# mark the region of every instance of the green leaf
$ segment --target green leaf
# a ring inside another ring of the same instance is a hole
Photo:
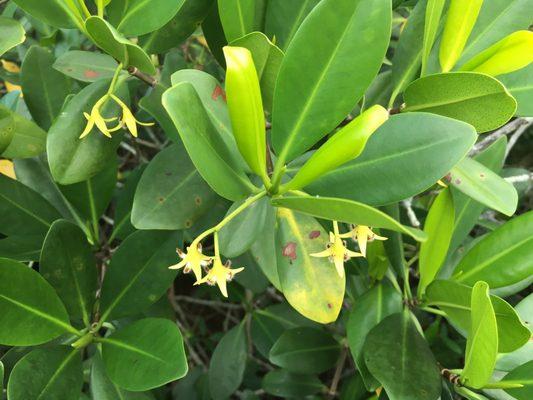
[[[81,14],[77,8],[70,5],[69,2],[62,0],[52,0],[44,2],[41,0],[14,0],[15,3],[23,10],[38,20],[55,27],[62,28],[73,28],[82,26],[82,19]]]
[[[83,231],[74,224],[65,220],[58,220],[52,225],[43,245],[39,265],[41,274],[54,288],[65,305],[71,318],[81,318],[85,324],[89,325],[97,287],[97,274],[96,263],[91,248]]]
[[[131,223],[131,213],[136,189],[139,181],[144,170],[144,165],[141,165],[132,171],[126,180],[122,189],[117,196],[114,218],[113,236],[121,239],[125,239],[129,235],[135,231],[135,229]]]
[[[40,257],[41,249],[43,241],[43,235],[12,235],[0,240],[0,257],[12,259],[18,261],[38,261]]]
[[[245,35],[253,31],[261,30],[262,15],[264,11],[264,0],[226,0],[224,1],[218,1],[218,9],[225,36],[228,43]]]
[[[221,338],[216,347],[211,358],[208,374],[209,390],[213,399],[218,400],[226,399],[238,389],[242,382],[246,364],[247,352],[246,343],[245,320],[238,325],[234,327],[230,330]]]
[[[456,268],[453,279],[458,282],[471,285],[482,279],[488,283],[491,288],[505,287],[523,280],[531,276],[533,269],[533,259],[530,255],[530,251],[533,240],[533,212],[530,211],[509,221],[476,243],[464,256]]]
[[[85,20],[85,27],[90,37],[96,45],[118,61],[122,63],[125,68],[132,66],[137,68],[141,71],[151,75],[156,75],[156,70],[149,56],[138,46],[134,44],[126,38],[111,25],[100,17],[92,16]]]
[[[0,174],[0,232],[6,235],[41,235],[43,238],[53,221],[61,218],[60,214],[43,198],[36,192],[30,189],[19,182],[4,175]]]
[[[0,343],[5,345],[16,346],[36,345],[47,342],[65,333],[77,333],[76,329],[69,325],[66,309],[51,286],[37,272],[18,262],[6,259],[0,259],[0,313],[2,317],[2,323],[11,328],[0,330]]]
[[[515,32],[501,40],[477,55],[462,66],[461,70],[483,73],[493,76],[509,73],[525,67],[533,62],[533,32],[523,30]]]
[[[426,235],[420,230],[402,225],[398,222],[386,214],[365,204],[349,200],[334,198],[307,196],[287,196],[289,197],[277,198],[272,200],[273,205],[292,209],[315,217],[354,224],[370,226],[376,228],[383,228],[404,233],[412,237],[418,241],[422,241],[426,240]]]
[[[533,115],[533,84],[530,83],[533,82],[533,63],[528,66],[518,71],[500,76],[499,79],[511,93],[518,103],[518,107],[516,111],[516,115],[525,117]]]
[[[116,71],[118,64],[113,58],[107,55],[94,52],[86,51],[73,50],[64,53],[57,58],[53,65],[54,69],[70,77],[83,82],[94,82],[100,79],[111,79]]]
[[[451,190],[456,214],[454,231],[449,249],[450,253],[455,251],[468,235],[477,222],[479,217],[485,208],[483,204],[479,203],[472,198],[461,192],[452,185]],[[501,170],[505,156],[507,143],[507,138],[503,136],[473,158],[492,171],[497,173]]]
[[[446,0],[428,0],[425,14],[424,35],[422,54],[422,71],[421,75],[424,76],[426,70],[427,62],[429,58],[431,50],[436,38]]]
[[[302,374],[318,374],[326,371],[332,368],[336,363],[340,353],[340,344],[329,334],[319,329],[306,327],[301,327],[287,330],[283,333],[274,344],[271,349],[269,355],[270,362],[291,372]]]
[[[62,109],[65,100],[70,91],[70,85],[68,79],[62,74],[53,68],[55,58],[49,50],[38,46],[33,46],[27,52],[21,67],[21,84],[25,102],[33,118],[39,126],[46,130],[48,130]]]
[[[408,310],[401,313],[392,314],[384,319],[369,332],[363,348],[365,362],[370,372],[383,386],[390,400],[437,400],[441,393],[441,380],[437,363],[426,341],[419,332]]]
[[[509,182],[502,178],[491,170],[473,159],[467,157],[462,160],[451,170],[449,175],[450,183],[455,188],[474,199],[480,203],[485,205],[508,216],[512,216],[516,210],[518,202],[518,195],[514,186]]]
[[[234,201],[242,199],[256,189],[242,171],[235,169],[228,149],[210,120],[199,96],[193,85],[189,83],[180,83],[165,92],[163,96],[163,104],[177,128],[191,159],[202,176],[207,182],[219,195]]]
[[[377,389],[380,385],[369,371],[364,361],[363,346],[368,333],[379,323],[385,318],[390,315],[401,312],[402,308],[402,299],[399,293],[389,286],[378,284],[369,290],[355,301],[346,326],[348,341],[352,356],[362,377],[367,389],[371,391]]]
[[[465,156],[475,141],[477,136],[473,128],[462,122],[426,113],[407,113],[393,116],[371,136],[361,156],[325,175],[309,186],[307,190],[310,194],[332,197],[340,197],[362,202],[372,205],[383,205],[401,200],[419,193],[434,185],[436,181],[445,176],[454,165]],[[412,179],[413,172],[422,170],[424,174],[418,175],[416,179]],[[409,130],[409,135],[404,134]]]
[[[321,0],[294,0],[290,1],[282,0],[269,0],[266,13],[265,30],[266,36],[276,39],[276,44],[281,50],[286,50],[289,44],[292,40],[298,29],[307,16]]]
[[[446,257],[452,236],[454,228],[455,213],[453,199],[450,189],[443,189],[435,199],[426,218],[424,226],[424,231],[427,235],[428,240],[421,244],[419,256],[419,269],[420,279],[418,289],[418,295],[419,297],[424,293],[425,289],[436,277]]]
[[[265,392],[274,396],[286,398],[298,398],[312,395],[319,392],[323,391],[325,388],[324,384],[314,375],[310,375],[294,374],[283,369],[269,371],[263,378],[262,383],[262,387]]]
[[[498,80],[487,75],[471,72],[455,72],[443,74],[437,74],[418,79],[406,88],[404,98],[406,105],[404,111],[408,112],[417,111],[429,112],[461,120],[474,126],[479,133],[493,130],[505,124],[514,115],[517,106],[515,100]]]
[[[447,15],[439,53],[440,64],[443,72],[447,72],[452,69],[459,59],[462,53],[479,14],[483,0],[471,0],[467,2],[460,0],[451,0],[450,6]]]
[[[80,141],[79,137],[87,123],[83,113],[89,113],[96,102],[107,92],[109,81],[101,80],[87,86],[73,97],[68,103],[49,131],[47,138],[47,152],[50,169],[55,181],[63,185],[67,185],[85,181],[94,176],[108,166],[109,160],[115,157],[115,152],[122,138],[122,134],[114,134],[112,139],[107,138],[95,127],[89,135]],[[114,102],[108,102],[102,112],[106,118],[118,116],[119,108]],[[120,85],[117,94],[121,99],[128,99],[125,85]]]
[[[107,270],[102,288],[101,305],[102,315],[101,319],[105,321],[129,315],[135,315],[143,311],[161,297],[174,279],[176,275],[176,271],[167,268],[176,262],[178,258],[174,249],[180,245],[180,233],[176,232],[154,231],[138,231],[126,238],[113,256]]]
[[[427,305],[437,306],[446,313],[446,317],[465,335],[470,329],[471,307],[470,303],[472,294],[472,288],[452,281],[436,280],[430,284],[426,291]],[[527,343],[531,335],[528,328],[524,324],[511,305],[502,299],[494,295],[490,295],[497,322],[499,339],[498,344],[498,351],[501,353],[507,353],[515,350]]]
[[[130,0],[124,1],[114,0],[107,8],[107,12],[111,17],[110,22],[117,27],[118,31],[122,32],[125,36],[140,36],[158,30],[172,19],[183,5],[185,0]]]
[[[156,155],[143,173],[136,190],[131,217],[133,225],[138,229],[155,229],[174,230],[188,228],[211,208],[215,200],[216,195],[202,178],[194,166],[181,143],[177,143],[165,149]]]
[[[265,225],[266,220],[270,205],[268,198],[263,198],[253,204],[226,224],[219,232],[219,240],[220,250],[223,255],[227,257],[235,257],[240,255],[247,251],[255,241]],[[237,202],[228,211],[227,215],[234,211],[238,206],[242,205],[242,202]]]
[[[0,56],[12,48],[24,42],[26,37],[24,28],[19,22],[13,19],[1,16],[0,17],[0,29],[2,32],[2,36],[0,39]]]
[[[185,0],[173,18],[167,23],[159,29],[151,33],[140,38],[140,43],[142,47],[148,54],[161,53],[165,52],[174,47],[190,36],[204,20],[210,7],[213,5],[214,0]]]
[[[46,132],[34,123],[20,115],[12,111],[8,108],[0,104],[0,153],[2,157],[14,159],[27,158],[36,156],[44,152],[46,139]]]
[[[231,45],[246,48],[251,52],[258,77],[260,82],[262,101],[265,108],[269,113],[272,109],[274,91],[284,54],[276,45],[271,42],[265,34],[258,32],[253,32],[232,42]]]
[[[319,223],[314,218],[285,209],[279,208],[277,215],[277,244],[276,249],[278,273],[283,293],[290,305],[307,318],[320,323],[328,323],[336,320],[341,308],[345,289],[345,277],[340,277],[335,268],[334,264],[327,259],[311,257],[309,254],[324,251],[328,242],[328,235]]]
[[[527,400],[533,398],[533,361],[531,361],[518,367],[505,376],[499,383],[515,383],[525,385],[521,388],[507,389],[505,391],[514,398],[518,400]]]
[[[253,172],[262,178],[263,182],[269,182],[266,170],[266,142],[265,119],[257,73],[251,53],[247,48],[239,47],[225,46],[224,51],[226,62],[226,88],[229,112],[234,136],[240,152]]]
[[[272,130],[272,142],[278,156],[278,168],[302,153],[333,129],[342,121],[360,99],[378,72],[388,46],[391,26],[391,10],[390,1],[376,0],[361,1],[345,0],[325,0],[315,7],[298,30],[283,60],[274,94]],[[352,71],[358,71],[355,77]]]
[[[148,393],[134,392],[127,391],[119,387],[110,380],[106,373],[104,365],[100,354],[96,353],[92,358],[92,363],[90,373],[90,389],[93,400],[114,400],[118,399],[123,400],[154,400]]]
[[[471,301],[471,322],[467,340],[465,360],[465,365],[461,375],[461,380],[466,386],[478,389],[487,384],[492,375],[496,360],[498,349],[498,338],[497,323],[493,306],[489,294],[489,287],[487,283],[479,280],[474,286],[472,290]]]
[[[156,318],[147,318],[135,322],[119,330],[108,337],[99,339],[102,344],[102,356],[106,371],[110,379],[117,385],[125,389],[135,391],[141,391],[158,387],[185,376],[188,370],[187,361],[182,336],[175,323],[166,319]]]
[[[14,400],[45,399],[79,400],[83,383],[83,374],[81,354],[78,350],[65,346],[56,346],[47,348],[35,349],[23,357],[15,366],[10,376],[7,389],[9,399]]]

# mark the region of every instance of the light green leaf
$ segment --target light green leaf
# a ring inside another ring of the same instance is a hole
[[[398,201],[426,190],[447,174],[452,167],[467,154],[477,137],[473,128],[462,122],[426,113],[408,113],[393,116],[371,136],[362,155],[320,178],[306,189],[310,194],[332,197],[341,197],[373,205],[383,205]],[[425,172],[412,180],[412,173],[422,170]],[[410,135],[404,135],[407,130]]]
[[[383,60],[389,41],[391,25],[391,8],[389,0],[325,0],[315,7],[298,30],[288,49],[282,64],[274,93],[272,131],[272,142],[278,156],[278,168],[302,153],[337,126],[353,108],[377,74]]]
[[[390,315],[401,312],[402,308],[402,300],[401,295],[391,287],[382,284],[378,284],[369,290],[355,301],[346,326],[348,342],[352,355],[366,387],[370,392],[376,389],[381,385],[369,371],[364,361],[363,346],[368,333],[379,323],[385,318]]]
[[[54,347],[35,349],[23,357],[15,366],[10,376],[7,389],[7,395],[10,400],[46,399],[79,400],[83,383],[83,373],[81,355],[79,350],[64,346],[54,346]]]
[[[181,378],[186,375],[188,368],[182,335],[174,322],[160,318],[146,318],[135,322],[119,330],[108,337],[99,339],[102,344],[102,356],[106,371],[110,379],[117,385],[127,390],[140,391],[151,389]]]
[[[513,215],[516,210],[518,202],[518,195],[516,190],[512,184],[478,162],[473,159],[466,157],[455,166],[450,172],[450,183],[455,188],[479,202],[487,206],[508,216]]]
[[[150,163],[143,173],[136,190],[131,217],[133,225],[138,229],[155,229],[174,230],[188,228],[211,208],[215,200],[216,195],[202,178],[194,166],[181,143],[177,143],[161,151]]]
[[[44,152],[46,143],[46,132],[34,123],[20,115],[12,111],[8,108],[0,104],[0,154],[6,158],[17,159],[33,157],[38,155]]]
[[[304,327],[300,327],[284,331],[271,348],[269,355],[270,362],[291,372],[302,374],[318,374],[326,371],[332,368],[336,363],[340,353],[340,344],[328,333],[316,328]]]
[[[264,0],[225,0],[223,1],[218,1],[218,10],[227,42],[231,42],[253,31],[257,31],[261,30],[261,24],[264,11]]]
[[[105,20],[96,16],[92,16],[85,20],[85,27],[90,37],[96,45],[117,60],[122,63],[125,68],[132,66],[137,68],[141,71],[151,75],[156,75],[156,70],[149,56],[138,46],[127,39]]]
[[[498,78],[507,88],[518,103],[518,107],[516,111],[516,116],[529,117],[533,116],[533,63],[528,66],[518,71],[508,74],[502,75]]]
[[[499,383],[514,383],[523,385],[525,387],[510,389],[506,389],[506,392],[518,400],[530,400],[533,396],[533,361],[531,361],[518,367],[505,376]]]
[[[334,264],[325,258],[311,257],[309,254],[324,251],[328,242],[328,235],[319,223],[314,218],[294,212],[288,209],[280,208],[277,215],[277,244],[276,249],[278,272],[283,293],[290,305],[307,318],[320,323],[328,323],[336,320],[341,308],[345,289],[345,277],[340,277],[335,268]]]
[[[505,124],[514,115],[517,106],[516,101],[499,81],[487,75],[471,72],[453,72],[455,73],[437,74],[418,79],[409,86],[404,93],[405,107],[404,112],[423,111],[438,114],[466,122],[474,126],[479,133],[493,130]]]
[[[419,256],[419,269],[420,279],[418,289],[419,298],[424,292],[426,287],[434,280],[446,258],[447,253],[454,229],[455,211],[451,192],[448,188],[441,191],[434,201],[425,220],[424,227],[424,231],[429,239],[421,244]]]
[[[419,332],[412,319],[413,318],[407,310],[402,313],[392,314],[384,319],[369,332],[363,347],[365,362],[370,372],[383,386],[390,400],[437,400],[441,393],[441,380],[437,363],[425,339]]]
[[[54,69],[74,79],[85,82],[93,82],[102,79],[111,79],[116,71],[118,64],[113,58],[107,55],[94,52],[74,50],[63,53],[57,58],[53,65]]]
[[[71,318],[81,318],[86,325],[89,325],[97,287],[97,275],[96,262],[91,248],[83,231],[74,224],[65,220],[58,220],[52,225],[43,245],[39,265],[41,274],[54,288],[65,305]]]
[[[512,219],[491,233],[487,235],[469,250],[461,260],[456,268],[453,278],[456,282],[472,285],[479,280],[483,279],[493,288],[505,287],[521,281],[532,275],[533,271],[533,259],[530,255],[533,241],[533,212],[531,211]]]
[[[49,50],[38,46],[32,46],[27,52],[21,67],[21,84],[25,102],[33,118],[39,126],[46,130],[48,130],[62,109],[65,99],[70,92],[70,85],[68,79],[62,74],[53,68],[55,58]]]
[[[174,279],[178,271],[167,268],[176,263],[178,259],[175,249],[180,246],[181,232],[151,231],[138,231],[126,238],[116,252],[114,253],[106,273],[102,289],[101,304],[101,319],[105,321],[129,315],[134,315],[142,312],[161,297]]]
[[[226,399],[236,391],[242,383],[246,363],[247,353],[245,320],[224,334],[218,343],[211,358],[208,374],[209,389],[211,396],[214,400],[221,400]]]
[[[253,172],[262,178],[264,183],[269,181],[266,170],[266,142],[265,121],[258,76],[251,53],[248,49],[241,47],[225,46],[224,51],[226,62],[226,87],[228,106],[233,132],[238,148]]]
[[[26,37],[24,28],[19,22],[13,19],[2,16],[0,16],[0,29],[2,32],[2,37],[0,37],[0,56],[12,48],[24,42]]]
[[[471,324],[471,304],[472,288],[452,281],[442,280],[436,280],[429,285],[426,292],[427,302],[428,305],[437,306],[446,313],[448,319],[465,335],[469,332]],[[498,351],[501,353],[507,353],[517,349],[529,341],[531,335],[528,328],[524,324],[511,305],[499,297],[490,294],[490,297],[497,321],[498,331]]]
[[[82,26],[82,17],[80,12],[77,7],[73,6],[73,3],[63,0],[51,0],[44,2],[41,0],[14,0],[15,3],[23,10],[38,20],[58,28],[73,28]]]
[[[19,346],[36,345],[47,342],[65,333],[78,333],[68,322],[68,316],[64,306],[52,287],[37,272],[18,262],[6,259],[0,259],[0,313],[2,317],[2,323],[11,328],[0,330],[0,344],[12,346]]]
[[[462,53],[479,14],[483,0],[471,0],[467,1],[459,0],[451,0],[450,6],[447,15],[439,53],[440,64],[443,72],[448,72],[453,68],[459,59]]]
[[[471,322],[467,340],[465,360],[465,365],[461,375],[461,380],[466,386],[478,389],[483,387],[489,380],[492,375],[496,360],[498,348],[498,337],[497,324],[494,309],[489,294],[489,287],[487,283],[479,280],[474,286],[472,290],[471,301]]]
[[[525,67],[533,62],[533,32],[523,30],[515,32],[501,40],[477,55],[462,66],[461,70],[483,73],[493,76],[509,73]]]
[[[293,398],[303,396],[309,396],[322,391],[326,388],[323,383],[314,375],[310,375],[294,374],[283,369],[269,371],[263,378],[262,383],[262,388],[267,393],[278,397],[289,398]]]
[[[426,240],[426,234],[417,229],[402,225],[398,222],[386,214],[365,204],[344,199],[308,196],[289,196],[271,200],[274,206],[287,208],[320,218],[360,225],[370,226],[376,228],[382,228],[400,232],[409,235],[418,241],[422,241]]]
[[[177,128],[191,159],[202,176],[217,193],[226,198],[234,201],[242,199],[256,189],[242,171],[235,169],[228,149],[210,120],[199,96],[193,85],[189,83],[180,83],[165,92],[163,96],[163,104]]]
[[[427,64],[431,50],[436,38],[446,0],[428,0],[425,15],[424,34],[422,56],[422,69],[421,76],[425,75]]]

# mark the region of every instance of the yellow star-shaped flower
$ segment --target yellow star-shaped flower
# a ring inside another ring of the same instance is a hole
[[[145,123],[137,120],[127,105],[116,96],[113,93],[109,96],[121,107],[122,111],[121,124],[124,128],[125,125],[134,138],[138,136],[137,124],[144,126],[153,126],[155,123]]]
[[[380,236],[373,232],[370,227],[362,225],[352,225],[352,229],[350,232],[340,235],[340,237],[345,238],[351,238],[358,243],[361,252],[364,257],[366,256],[367,243],[376,240],[387,240],[388,238]]]
[[[224,297],[228,297],[227,290],[227,282],[232,280],[235,275],[245,269],[244,267],[233,269],[231,269],[231,261],[227,260],[225,264],[223,265],[220,257],[215,257],[214,261],[213,266],[205,277],[195,282],[195,286],[206,282],[209,285],[213,285],[217,284],[221,292]]]
[[[201,243],[197,243],[193,242],[191,246],[187,247],[187,253],[183,252],[181,249],[177,249],[177,253],[182,260],[177,264],[169,267],[169,269],[184,269],[184,273],[188,273],[192,270],[198,282],[202,277],[202,268],[207,266],[211,264],[212,258],[203,254],[202,251],[202,247]]]
[[[353,257],[362,257],[362,254],[349,250],[346,246],[346,242],[342,240],[340,235],[337,233],[330,232],[329,237],[329,242],[325,251],[309,254],[313,257],[328,257],[330,261],[334,263],[339,276],[344,277],[344,262],[348,260]]]

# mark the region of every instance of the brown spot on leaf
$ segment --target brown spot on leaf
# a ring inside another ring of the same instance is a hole
[[[220,85],[216,85],[216,86],[212,94],[212,99],[216,101],[219,97],[222,97],[223,101],[226,102],[226,94],[225,92]]]
[[[442,179],[445,181],[450,182],[452,181],[452,177],[451,173],[449,173]]]
[[[201,197],[197,196],[195,197],[195,201],[196,205],[199,205],[197,206],[201,205],[202,201]]]
[[[332,304],[331,303],[327,303],[327,305],[328,309],[332,309]]]
[[[165,198],[164,200],[164,197],[159,197],[158,200],[160,203],[164,202]]]
[[[185,226],[186,228],[190,228],[192,225],[192,221],[190,220],[186,220],[185,222]]]
[[[283,247],[282,252],[283,257],[287,257],[292,261],[296,260],[297,256],[296,251],[297,244],[294,242],[289,242]]]
[[[308,236],[310,240],[311,239],[315,239],[319,237],[320,235],[320,231],[316,230],[312,231],[311,231]]]
[[[100,73],[96,71],[89,69],[88,69],[83,72],[84,77],[88,78],[89,79],[94,79],[99,77],[100,75]]]
[[[166,172],[165,173],[166,176],[171,176],[172,174],[173,173],[168,171]]]
[[[485,174],[484,173],[480,173],[480,175],[479,175],[481,179],[484,179],[485,178]]]
[[[459,183],[460,185],[462,181],[459,179],[455,179],[455,184],[459,185]]]

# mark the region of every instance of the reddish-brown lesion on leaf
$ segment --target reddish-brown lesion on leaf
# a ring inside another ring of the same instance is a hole
[[[310,240],[311,239],[315,239],[319,237],[320,235],[320,231],[316,230],[312,231],[311,231],[308,236]]]
[[[216,86],[212,93],[212,99],[216,101],[219,97],[222,97],[223,101],[226,102],[226,94],[225,92],[220,85],[216,85]]]
[[[296,260],[297,256],[296,251],[297,244],[294,242],[288,242],[284,247],[283,245],[282,254],[283,256],[288,258],[292,261]]]
[[[94,79],[99,77],[100,75],[100,73],[96,71],[89,69],[88,69],[83,72],[84,76],[85,77],[89,79]]]

